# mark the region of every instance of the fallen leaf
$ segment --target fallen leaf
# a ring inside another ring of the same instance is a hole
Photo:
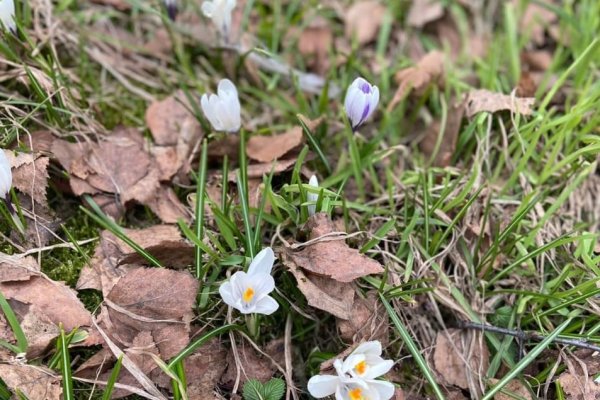
[[[440,19],[444,14],[444,8],[442,2],[438,0],[413,0],[406,19],[407,25],[416,28],[421,28],[428,23]]]
[[[366,44],[376,39],[384,18],[387,12],[387,8],[377,0],[366,0],[354,2],[347,10],[345,16],[345,34],[347,38],[351,39],[355,36],[360,45]]]
[[[203,135],[201,127],[195,116],[191,111],[191,107],[188,100],[182,90],[160,101],[153,102],[148,108],[145,115],[146,123],[157,145],[150,150],[155,156],[158,166],[162,173],[160,179],[166,181],[181,170],[182,175],[186,176],[190,170],[190,161],[194,154],[198,152],[199,146]]]
[[[323,18],[317,15],[300,34],[298,41],[298,50],[305,60],[306,65],[320,75],[325,75],[330,67],[329,54],[333,40],[333,36],[330,22]]]
[[[527,71],[522,71],[516,89],[516,95],[519,97],[534,97],[537,89],[537,85],[531,73]]]
[[[394,95],[387,109],[389,112],[413,90],[418,96],[423,95],[426,89],[432,84],[440,85],[443,83],[444,65],[444,54],[438,51],[433,51],[426,54],[415,66],[406,68],[399,71],[395,74],[395,79],[399,86]]]
[[[50,370],[44,367],[25,365],[16,365],[0,364],[0,377],[4,382],[8,388],[14,391],[17,389],[23,393],[27,398],[33,400],[37,399],[52,400],[57,400],[62,399],[62,390],[60,377]]]
[[[419,144],[420,149],[428,159],[435,155],[433,165],[440,167],[446,167],[450,165],[451,160],[456,148],[461,125],[465,110],[465,102],[461,102],[452,104],[447,115],[445,130],[441,133],[441,123],[438,119],[428,126],[424,139]],[[435,152],[440,133],[442,137],[436,154]]]
[[[273,162],[269,163],[252,164],[247,166],[247,175],[249,179],[257,178],[261,178],[265,175],[271,174],[272,171],[274,175],[279,174],[288,170],[295,165],[297,159],[289,159],[277,160]],[[228,176],[228,180],[231,182],[236,182],[239,169],[234,170],[236,171],[231,171]]]
[[[284,264],[294,276],[297,282],[299,289],[305,297],[309,305],[313,307],[327,312],[341,319],[347,320],[352,318],[355,290],[351,284],[338,282],[332,279],[303,272],[286,253],[282,253]]]
[[[0,252],[0,282],[23,281],[29,280],[31,277],[40,273],[40,267],[36,260],[31,256],[23,257],[11,256]]]
[[[28,153],[17,153],[10,151],[6,151],[5,153],[11,164],[13,180],[13,187],[28,195],[37,203],[45,207],[48,207],[46,196],[46,192],[48,185],[48,172],[49,158],[44,156]]]
[[[107,306],[102,308],[100,320],[102,327],[115,343],[119,343],[125,348],[131,346],[135,337],[141,332],[149,331],[162,359],[167,360],[173,357],[187,345],[189,341],[190,321],[193,315],[192,308],[195,303],[198,287],[198,281],[187,272],[174,271],[163,268],[137,268],[126,273],[114,286],[105,299]],[[177,292],[177,296],[172,295]]]
[[[480,332],[467,332],[457,329],[448,329],[450,330],[438,332],[433,355],[433,363],[436,370],[448,384],[457,386],[463,389],[471,389],[471,391],[478,391],[476,397],[481,397],[479,381],[483,380],[489,365],[489,352]]]
[[[230,134],[222,137],[218,139],[210,141],[208,145],[208,150],[207,150],[209,159],[221,162],[224,156],[226,156],[231,160],[239,159],[238,158],[240,146],[240,135],[235,135]]]
[[[246,152],[249,158],[264,163],[269,163],[284,156],[293,150],[298,148],[303,142],[303,131],[301,127],[294,127],[286,132],[281,134],[270,136],[252,136],[248,141],[246,147]]]
[[[305,227],[310,233],[310,239],[316,242],[307,245],[302,251],[288,251],[289,258],[298,266],[314,274],[331,278],[337,281],[347,283],[366,275],[383,273],[384,269],[378,262],[362,254],[358,250],[350,248],[343,239],[330,234],[336,233],[334,225],[326,213],[318,213],[309,218]]]
[[[558,16],[551,10],[541,5],[531,2],[527,2],[526,8],[519,22],[520,33],[529,34],[532,41],[537,45],[541,45],[545,44],[545,31],[548,29],[558,21]],[[518,6],[517,1],[513,0],[513,5],[515,1]]]
[[[345,341],[352,343],[358,343],[371,340],[377,340],[381,342],[384,347],[389,343],[389,337],[388,333],[389,323],[389,318],[387,313],[378,299],[376,292],[372,291],[367,294],[365,298],[359,297],[354,301],[353,308],[351,312],[352,318],[346,320],[340,319],[336,320],[340,336]]]
[[[523,383],[516,379],[513,379],[504,387],[502,391],[506,393],[499,392],[494,396],[494,400],[514,400],[516,396],[521,399],[529,400],[533,400],[534,398],[531,393]],[[490,379],[490,384],[493,386],[499,381],[495,379]]]
[[[256,379],[262,382],[266,382],[272,377],[276,370],[275,365],[266,357],[260,354],[252,347],[245,344],[237,346],[236,350],[240,365],[240,385],[243,385],[247,380]],[[227,355],[227,368],[221,379],[221,383],[227,388],[232,388],[237,378],[237,367],[232,348]],[[270,355],[266,350],[265,352]]]
[[[596,400],[600,399],[600,384],[596,383],[593,376],[581,375],[575,375],[569,372],[564,372],[559,376],[558,380],[564,391],[568,395],[568,399],[575,400]]]
[[[493,92],[483,89],[470,91],[466,97],[466,114],[469,119],[480,112],[485,112],[494,113],[500,111],[509,111],[524,115],[530,115],[534,112],[532,108],[535,102],[535,98],[519,97]]]
[[[525,51],[521,53],[521,59],[524,64],[528,66],[531,71],[545,72],[551,67],[553,60],[553,56],[551,52],[547,50],[535,50],[533,51]]]

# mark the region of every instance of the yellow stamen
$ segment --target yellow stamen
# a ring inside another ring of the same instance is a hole
[[[348,392],[350,400],[363,400],[365,399],[362,394],[362,389],[358,388],[354,388],[356,389],[353,389]]]
[[[242,297],[244,301],[245,302],[247,303],[251,301],[255,294],[255,291],[252,289],[254,288],[248,287],[244,292]]]
[[[364,361],[359,362],[354,368],[358,375],[362,375],[366,372],[367,366],[368,368],[366,361],[362,360]]]

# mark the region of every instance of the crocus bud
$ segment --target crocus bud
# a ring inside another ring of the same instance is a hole
[[[372,85],[364,79],[360,77],[353,81],[353,82],[348,88],[345,99],[345,109],[353,130],[355,130],[368,119],[378,105],[379,99],[379,91],[377,86]]]
[[[216,131],[231,132],[238,132],[241,126],[241,108],[236,87],[229,79],[222,79],[218,85],[217,94],[204,94],[201,98],[201,106],[204,114]]]
[[[16,30],[15,13],[14,0],[0,0],[0,21],[4,29],[8,29],[14,33]]]
[[[177,4],[177,0],[164,0],[165,7],[167,11],[167,14],[172,21],[175,21],[177,16],[178,11]]]
[[[224,37],[227,38],[230,30],[233,10],[236,6],[237,0],[207,0],[202,3],[201,9],[204,15],[212,20],[214,24]]]
[[[0,199],[5,199],[9,198],[9,192],[11,188],[12,184],[12,177],[11,166],[9,161],[3,149],[0,149]]]
[[[309,216],[313,216],[316,213],[316,203],[318,200],[319,195],[316,193],[308,192],[307,195],[307,200],[310,202],[314,202],[315,204],[309,204],[307,208]],[[313,175],[312,175],[309,181],[309,185],[315,188],[319,188],[317,176]]]

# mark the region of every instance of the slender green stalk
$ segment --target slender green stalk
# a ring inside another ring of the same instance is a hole
[[[110,400],[112,397],[112,393],[120,372],[122,364],[123,355],[121,354],[114,365],[109,378],[105,389],[103,393],[102,400]]]
[[[399,333],[418,366],[429,383],[435,395],[438,400],[444,400],[445,397],[441,389],[438,385],[432,372],[428,366],[420,351],[395,311],[385,297],[380,292],[380,298]]]
[[[63,400],[73,400],[74,398],[73,383],[70,360],[70,356],[68,346],[68,342],[64,330],[62,326],[60,326],[60,335],[59,339],[60,341],[62,382],[63,384]]]
[[[12,330],[17,342],[17,347],[5,341],[0,341],[0,345],[2,345],[12,351],[18,353],[26,353],[28,346],[28,342],[26,337],[15,314],[10,305],[4,296],[0,290],[0,307],[4,315]]]
[[[205,191],[207,171],[207,152],[208,146],[205,138],[202,144],[202,150],[201,157],[198,169],[198,175],[195,210],[195,234],[199,241],[202,242],[204,230],[204,216],[205,210],[204,206],[205,200]],[[195,246],[195,260],[196,278],[200,280],[204,274],[202,270],[202,259],[203,251],[200,246]]]

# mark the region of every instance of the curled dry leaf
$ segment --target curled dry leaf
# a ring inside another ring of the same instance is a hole
[[[334,224],[325,213],[318,213],[311,217],[306,224],[306,229],[310,231],[310,239],[315,241],[302,250],[288,252],[289,258],[293,260],[294,264],[314,274],[331,278],[339,282],[347,283],[365,275],[383,273],[384,269],[378,262],[362,254],[358,250],[350,248],[338,235],[330,235],[336,233]]]
[[[297,149],[303,142],[303,133],[301,127],[294,127],[285,133],[271,136],[252,136],[248,141],[246,147],[246,152],[249,158],[262,163],[269,163],[284,156],[293,150]]]
[[[596,383],[593,376],[574,374],[568,372],[564,372],[559,376],[558,381],[562,387],[568,399],[577,400],[596,400],[600,398],[600,384]]]
[[[466,98],[466,115],[470,118],[480,112],[485,112],[494,113],[500,111],[507,111],[524,115],[531,115],[533,112],[533,106],[535,102],[535,98],[521,97],[512,96],[483,89],[480,89],[469,92]]]
[[[192,309],[195,302],[198,286],[198,282],[189,273],[170,270],[162,268],[138,268],[130,271],[118,281],[105,299],[107,306],[103,307],[100,319],[102,327],[115,343],[119,343],[124,347],[130,347],[138,333],[149,331],[162,359],[167,360],[174,356],[188,344],[189,340],[190,321],[193,315]],[[177,292],[177,296],[172,295]]]
[[[430,22],[440,19],[444,14],[444,8],[442,2],[439,0],[413,0],[409,9],[406,21],[409,27],[421,28]]]
[[[188,219],[188,215],[184,213],[184,208],[174,196],[169,196],[169,203],[164,203],[164,195],[170,195],[171,189],[163,187],[160,182],[161,172],[156,160],[145,148],[145,141],[139,130],[121,128],[116,130],[105,140],[100,142],[72,143],[62,140],[56,140],[52,146],[52,151],[60,163],[70,174],[70,185],[75,195],[91,194],[105,212],[116,218],[122,216],[126,205],[131,202],[135,202],[148,205],[164,222],[175,223],[178,217]]]
[[[240,385],[251,379],[256,379],[262,382],[268,381],[273,375],[277,369],[273,362],[274,361],[281,365],[283,362],[283,342],[279,339],[275,339],[266,345],[263,351],[274,360],[272,361],[267,357],[257,352],[254,348],[249,345],[244,343],[236,347],[236,350],[240,365]],[[237,380],[238,371],[235,358],[233,352],[233,348],[228,352],[227,359],[227,368],[221,378],[221,384],[228,388],[232,388]]]
[[[5,153],[12,167],[13,183],[13,187],[33,198],[34,202],[48,208],[46,196],[46,192],[48,185],[48,170],[49,158],[38,154],[22,153],[17,153],[10,151],[6,151]]]
[[[320,75],[325,75],[330,66],[329,57],[329,53],[333,40],[333,36],[330,23],[322,17],[316,16],[310,23],[301,33],[298,42],[298,50],[306,58],[306,65]]]
[[[441,133],[441,122],[438,120],[435,121],[427,128],[425,136],[419,144],[420,149],[429,160],[434,155],[433,165],[440,167],[445,167],[450,165],[451,160],[456,148],[461,125],[465,110],[465,104],[462,100],[461,102],[452,104],[447,116],[445,129]],[[443,135],[436,153],[436,146],[439,140],[439,135]]]
[[[388,330],[389,326],[389,317],[382,304],[378,300],[377,292],[370,291],[365,298],[357,298],[354,302],[352,313],[352,318],[347,320],[339,319],[336,320],[340,336],[343,340],[352,343],[359,343],[364,341],[377,340],[385,347],[389,340]]]
[[[61,379],[55,372],[44,367],[28,365],[18,365],[0,364],[0,377],[4,382],[8,388],[14,391],[18,389],[29,399],[59,400],[62,399]]]
[[[516,398],[528,400],[533,400],[534,398],[531,393],[523,383],[516,379],[512,379],[503,389],[502,392],[497,393],[494,397],[494,400],[513,400]],[[495,379],[490,379],[491,386],[495,385],[499,381]]]
[[[418,95],[422,95],[431,84],[441,85],[443,83],[444,67],[444,54],[438,51],[433,51],[426,54],[415,66],[406,68],[399,71],[395,74],[395,79],[399,86],[394,95],[394,96],[387,109],[389,112],[413,90]]]
[[[345,34],[347,38],[352,39],[355,35],[359,44],[363,45],[375,40],[387,11],[386,7],[377,0],[365,0],[354,2],[347,11],[345,15]]]
[[[102,231],[100,235],[100,242],[96,248],[89,267],[84,268],[77,284],[77,289],[91,289],[102,290],[104,296],[108,295],[115,283],[131,269],[144,265],[148,265],[148,261],[142,257],[132,248],[109,231]],[[177,227],[170,225],[157,225],[143,229],[124,229],[125,234],[132,240],[160,261],[163,266],[170,268],[185,268],[194,260],[193,246],[182,238]]]
[[[479,381],[484,378],[489,365],[489,352],[480,332],[466,332],[456,329],[450,329],[444,332],[438,332],[433,355],[433,362],[436,370],[448,384],[454,385],[464,389],[470,389],[475,398],[481,397]]]
[[[146,123],[154,139],[157,146],[153,147],[151,151],[155,156],[159,168],[161,172],[161,180],[167,181],[177,173],[181,173],[180,177],[186,177],[190,170],[190,161],[194,154],[198,152],[198,145],[203,137],[201,126],[192,112],[188,101],[183,91],[179,91],[174,94],[160,101],[153,102],[148,108],[145,115]]]

